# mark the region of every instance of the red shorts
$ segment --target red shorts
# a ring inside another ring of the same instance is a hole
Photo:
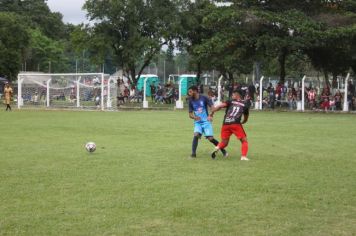
[[[246,134],[244,130],[242,125],[240,124],[231,124],[229,125],[223,125],[221,131],[221,138],[224,139],[229,139],[232,134],[236,134],[234,135],[239,139],[246,138]]]

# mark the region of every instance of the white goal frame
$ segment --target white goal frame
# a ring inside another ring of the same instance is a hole
[[[112,108],[112,93],[110,92],[112,83],[117,83],[116,78],[103,73],[18,73],[18,82],[17,105],[19,110],[24,105],[23,96],[24,95],[22,90],[23,86],[24,80],[30,76],[33,77],[43,77],[47,76],[48,77],[44,84],[42,85],[46,90],[45,107],[50,108],[51,92],[50,94],[52,76],[57,76],[61,77],[66,76],[75,78],[75,81],[71,81],[76,84],[76,104],[72,107],[81,108],[81,99],[80,90],[81,80],[83,76],[97,76],[100,81],[100,85],[95,87],[100,88],[101,92],[100,97],[100,110],[105,110],[105,108],[109,109]],[[105,76],[107,77],[107,85],[104,84]],[[107,96],[106,101],[105,105],[104,98],[105,95]],[[105,88],[107,88],[107,94],[104,93]],[[116,97],[114,99],[116,102]]]

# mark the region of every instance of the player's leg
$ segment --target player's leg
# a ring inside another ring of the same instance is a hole
[[[213,134],[213,130],[212,123],[208,121],[207,121],[202,124],[203,132],[206,138],[216,147],[219,143],[214,137]],[[222,152],[224,156],[228,156],[228,154],[224,148],[222,148],[221,151]]]
[[[240,140],[241,144],[241,160],[245,160],[248,161],[249,159],[247,157],[248,149],[248,145],[247,136],[244,130],[242,125],[234,125],[233,132],[238,139]]]
[[[214,160],[216,156],[216,153],[220,150],[222,151],[224,156],[227,157],[228,155],[229,154],[225,151],[225,147],[228,145],[230,137],[232,133],[229,129],[229,127],[223,125],[222,129],[221,130],[221,142],[216,145],[214,150],[211,154],[211,156]]]
[[[241,139],[240,140],[242,145],[241,146],[241,160],[250,160],[247,158],[248,148],[248,142],[246,137]]]
[[[223,140],[219,143],[220,142],[213,137],[214,136],[210,136],[206,138],[215,146],[215,148],[216,151],[215,154],[219,149],[221,151],[224,157],[227,157],[228,155],[227,151],[224,149],[227,145],[229,141],[228,139]]]
[[[228,154],[225,149],[225,148],[228,144],[229,142],[229,138],[225,139],[222,139],[221,142],[220,142],[215,146],[214,150],[211,154],[211,156],[214,160],[216,156],[216,154],[220,149],[223,154],[225,158],[226,156],[227,158]]]
[[[201,136],[202,132],[202,128],[200,124],[199,123],[195,123],[194,126],[194,134],[192,144],[192,152],[191,157],[196,157],[196,151],[198,146],[198,142]]]

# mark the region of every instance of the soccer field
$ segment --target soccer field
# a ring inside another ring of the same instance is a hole
[[[196,159],[190,160],[193,125],[186,111],[135,111],[113,112],[37,111],[16,111],[10,112],[0,111],[2,125],[0,141],[0,235],[309,235],[356,235],[356,116],[349,114],[323,114],[275,112],[251,112],[249,121],[245,128],[249,141],[249,162],[240,161],[240,143],[233,138],[228,148],[229,158],[224,159],[219,152],[216,161],[209,158],[213,147],[206,139],[200,140]],[[215,115],[214,126],[215,135],[218,139],[223,112]],[[87,141],[94,141],[97,145],[97,152],[90,154],[83,148]]]

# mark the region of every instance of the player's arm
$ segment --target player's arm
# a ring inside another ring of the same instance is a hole
[[[242,120],[241,124],[245,124],[248,120],[249,115],[244,114],[243,116],[243,120]]]
[[[195,120],[198,121],[200,120],[200,117],[196,116],[195,116],[194,112],[189,112],[189,116],[190,118]]]
[[[241,124],[245,124],[248,120],[249,116],[249,110],[247,109],[243,114],[243,119],[241,123]]]
[[[200,117],[195,116],[194,111],[194,110],[193,106],[191,102],[189,102],[189,116],[190,118],[195,120],[198,121],[200,120]]]
[[[227,107],[227,103],[225,102],[222,103],[216,106],[211,107],[211,111],[210,116],[213,117],[214,113],[218,111],[223,108]]]

